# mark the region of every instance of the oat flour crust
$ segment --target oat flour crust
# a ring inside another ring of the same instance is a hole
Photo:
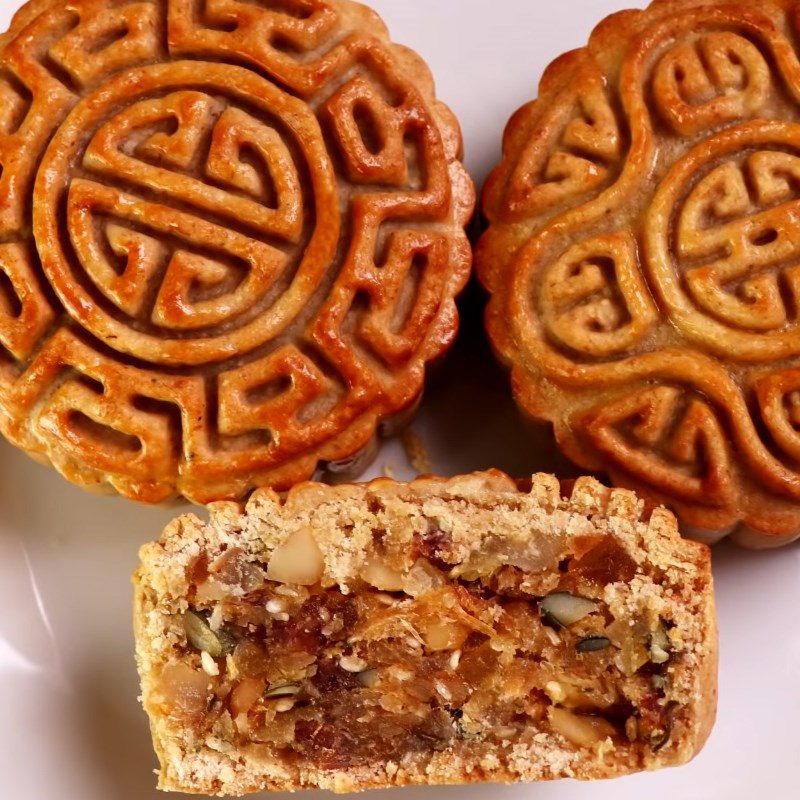
[[[565,54],[546,69],[537,99],[514,114],[505,133],[503,161],[486,184],[482,205],[490,224],[475,256],[479,276],[492,295],[486,325],[498,354],[512,369],[514,394],[530,416],[553,424],[560,448],[582,468],[609,474],[615,482],[675,511],[688,532],[713,541],[731,534],[746,546],[767,547],[788,543],[800,536],[800,437],[797,408],[800,386],[800,308],[798,304],[796,214],[800,168],[800,4],[793,0],[659,0],[643,11],[622,11],[599,24],[585,48]]]
[[[150,711],[152,734],[161,765],[159,784],[162,789],[233,796],[263,790],[292,790],[317,787],[342,792],[403,785],[530,781],[572,777],[584,780],[611,777],[685,763],[699,751],[711,731],[716,712],[717,644],[709,549],[680,538],[674,517],[662,509],[645,516],[642,505],[630,491],[607,489],[593,479],[580,479],[565,500],[557,478],[535,475],[530,491],[521,491],[505,474],[491,472],[450,479],[422,478],[408,485],[384,479],[366,485],[330,487],[317,484],[301,485],[282,497],[269,490],[257,492],[245,507],[230,503],[212,505],[208,524],[193,515],[181,517],[168,526],[159,542],[144,546],[135,580],[135,618],[138,662],[146,710],[155,698],[155,676],[170,659],[183,634],[174,617],[187,608],[187,574],[201,551],[213,555],[230,546],[244,548],[250,559],[261,564],[297,530],[311,527],[324,558],[323,585],[356,586],[360,572],[374,551],[375,498],[383,508],[380,525],[391,519],[389,537],[397,554],[408,552],[415,530],[423,530],[432,514],[453,539],[447,552],[465,563],[497,550],[498,541],[510,552],[535,558],[563,530],[576,537],[586,534],[615,535],[640,563],[630,587],[619,583],[606,589],[609,603],[623,603],[633,616],[668,613],[682,632],[681,656],[670,669],[670,681],[684,706],[664,749],[627,761],[621,750],[582,751],[559,736],[544,732],[510,750],[477,751],[473,758],[456,758],[446,750],[415,761],[378,763],[341,770],[318,770],[314,765],[256,761],[213,736],[199,742],[175,721]]]

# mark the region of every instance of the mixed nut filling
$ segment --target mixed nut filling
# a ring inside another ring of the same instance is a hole
[[[583,544],[581,558],[572,555],[548,576],[531,575],[511,566],[498,566],[484,576],[458,573],[423,548],[410,571],[402,576],[381,563],[371,562],[350,592],[320,585],[321,562],[310,538],[299,535],[264,568],[231,548],[212,563],[197,563],[187,611],[182,615],[175,656],[159,675],[156,701],[160,711],[201,735],[288,758],[300,757],[330,770],[444,750],[510,746],[544,732],[557,734],[577,748],[658,750],[667,744],[678,705],[670,698],[669,665],[679,657],[672,646],[670,620],[615,619],[603,597],[606,584],[632,578],[636,568],[622,548],[607,537]]]

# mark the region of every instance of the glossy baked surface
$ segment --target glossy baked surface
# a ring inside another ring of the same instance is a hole
[[[620,12],[597,26],[586,48],[565,54],[546,70],[537,100],[518,111],[506,130],[503,161],[488,180],[483,205],[491,226],[478,249],[479,273],[493,295],[487,326],[500,356],[512,365],[515,396],[527,413],[552,423],[562,450],[583,468],[610,473],[614,480],[676,510],[688,531],[716,540],[732,532],[745,544],[769,546],[793,540],[800,530],[800,296],[797,235],[800,165],[800,64],[797,47],[800,6],[795,0],[719,3],[696,0],[659,0],[645,11]]]
[[[35,0],[17,14],[0,47],[0,431],[74,482],[154,503],[180,494],[198,501],[239,497],[256,485],[288,486],[313,474],[319,465],[352,459],[370,444],[379,422],[411,407],[423,388],[425,363],[444,352],[458,328],[453,298],[467,279],[471,255],[463,229],[473,207],[473,188],[460,163],[460,130],[450,111],[435,100],[432,79],[422,60],[391,42],[377,14],[349,0],[277,0],[261,3],[178,0],[121,4],[110,0],[78,0],[69,4]]]

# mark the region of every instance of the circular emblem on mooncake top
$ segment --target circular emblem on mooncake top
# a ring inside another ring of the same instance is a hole
[[[492,296],[486,323],[499,354],[512,365],[516,398],[529,414],[552,423],[563,451],[584,468],[609,473],[614,481],[676,510],[688,532],[716,540],[732,533],[744,544],[777,545],[800,536],[800,57],[795,46],[800,29],[800,2],[660,2],[645,10],[618,14],[601,23],[587,47],[555,61],[543,78],[539,100],[516,113],[506,133],[504,160],[488,181],[483,202],[491,226],[478,247],[477,270]]]
[[[655,194],[644,229],[648,248],[647,269],[670,318],[686,338],[726,359],[766,363],[800,355],[800,130],[800,125],[780,122],[752,122],[712,137],[678,162]]]
[[[320,466],[351,462],[368,448],[380,423],[413,406],[423,387],[425,364],[446,349],[457,329],[454,298],[468,277],[470,254],[464,228],[473,207],[473,188],[460,163],[458,125],[435,96],[429,73],[417,56],[392,43],[375,12],[347,0],[261,0],[257,3],[181,0],[78,0],[70,4],[33,0],[18,13],[0,47],[0,429],[14,444],[51,463],[76,484],[109,488],[150,503],[181,495],[202,502],[240,497],[256,485],[284,488],[312,476]]]
[[[319,126],[308,107],[254,72],[230,65],[185,61],[129,70],[83,99],[54,134],[37,174],[34,232],[43,270],[66,310],[77,322],[110,347],[148,362],[179,365],[202,364],[242,355],[275,339],[296,317],[317,291],[320,276],[314,270],[333,261],[340,222],[335,176]]]

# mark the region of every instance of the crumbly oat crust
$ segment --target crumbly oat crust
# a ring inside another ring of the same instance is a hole
[[[377,430],[413,408],[423,388],[425,365],[447,350],[457,331],[455,297],[468,279],[472,254],[464,229],[474,206],[474,188],[460,161],[461,137],[455,116],[436,98],[431,74],[419,56],[393,42],[377,13],[351,0],[261,0],[257,3],[181,0],[34,2],[24,5],[0,40],[0,431],[15,444],[86,488],[116,492],[149,503],[181,495],[198,502],[240,498],[257,485],[284,488],[368,454]]]
[[[189,514],[167,527],[160,541],[144,546],[135,580],[135,626],[144,705],[149,712],[156,751],[161,763],[161,789],[235,796],[261,790],[289,790],[318,787],[343,792],[390,786],[498,781],[534,781],[568,776],[580,779],[604,778],[684,763],[698,752],[709,734],[716,712],[717,643],[708,548],[681,539],[673,516],[662,509],[644,515],[642,503],[629,491],[607,489],[593,479],[579,479],[566,500],[553,476],[535,475],[530,491],[523,491],[504,474],[492,472],[450,479],[423,478],[407,485],[383,479],[367,485],[331,487],[306,483],[282,497],[269,490],[257,492],[244,508],[232,503],[211,505],[209,523]],[[463,575],[514,563],[526,565],[531,575],[552,559],[558,542],[598,538],[618,541],[636,568],[630,581],[608,584],[602,600],[623,619],[671,618],[675,626],[671,638],[675,653],[667,669],[672,700],[681,707],[672,724],[671,737],[659,748],[602,745],[580,748],[546,728],[504,745],[449,749],[337,769],[318,769],[311,760],[260,759],[236,748],[229,739],[211,732],[198,738],[191,729],[158,710],[158,676],[177,656],[187,637],[179,620],[189,606],[190,585],[200,557],[205,563],[234,547],[244,552],[249,563],[263,566],[298,533],[311,530],[322,557],[320,584],[353,594],[364,590],[363,574],[378,553],[397,572],[407,574],[413,567],[415,537],[429,531],[435,519],[437,555]],[[378,546],[374,530],[384,531]]]
[[[800,173],[800,64],[797,47],[800,17],[798,0],[659,0],[643,11],[621,11],[599,24],[586,47],[563,55],[545,71],[537,99],[514,114],[505,133],[503,160],[486,184],[482,206],[491,225],[477,249],[475,267],[492,296],[486,323],[498,355],[511,366],[514,393],[521,407],[534,418],[553,424],[559,445],[582,469],[609,474],[614,482],[675,511],[687,531],[712,542],[729,535],[746,546],[767,547],[789,543],[800,535],[800,438],[797,413],[800,384],[800,314],[797,299],[797,177]]]

